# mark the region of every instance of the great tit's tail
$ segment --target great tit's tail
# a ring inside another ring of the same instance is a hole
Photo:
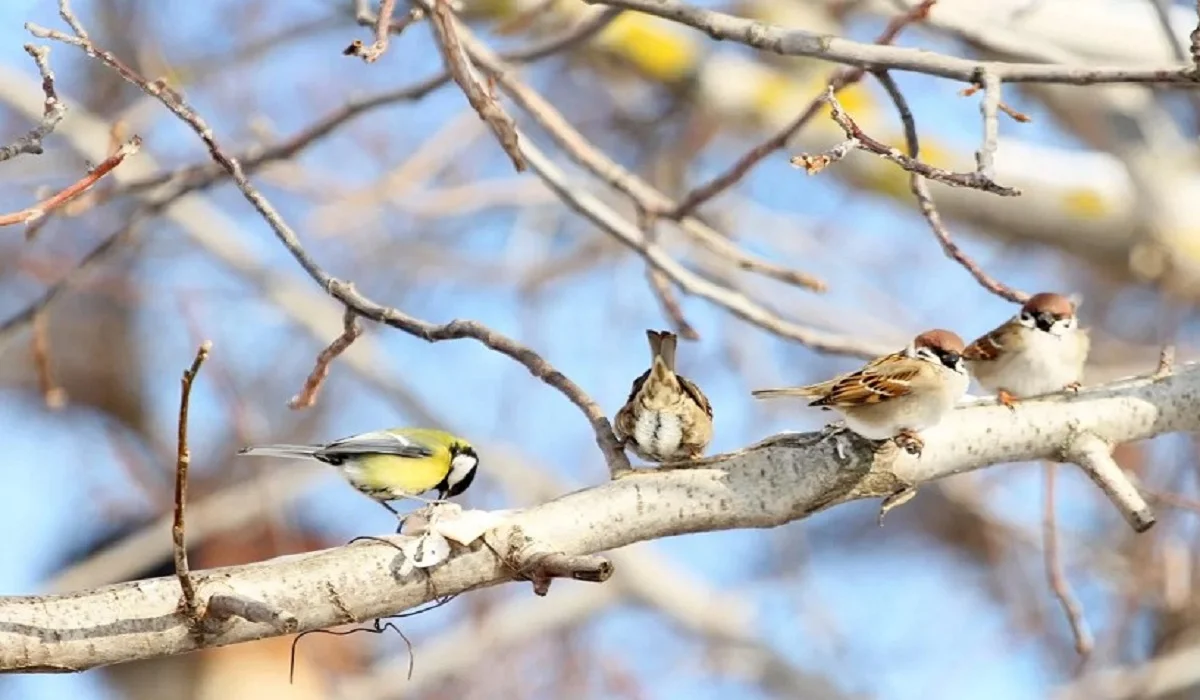
[[[276,457],[302,459],[316,459],[315,454],[322,449],[321,446],[305,445],[273,444],[275,445],[267,445],[246,447],[238,451],[238,455]]]

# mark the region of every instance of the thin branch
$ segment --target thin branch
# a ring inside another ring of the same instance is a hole
[[[832,118],[843,130],[848,138],[857,140],[859,149],[879,156],[899,166],[906,171],[953,186],[975,189],[1001,196],[1020,196],[1019,190],[997,184],[988,176],[979,171],[964,173],[953,172],[932,166],[902,152],[875,139],[864,132],[842,107],[831,88],[827,88],[823,100],[830,105]],[[990,170],[990,155],[984,157],[981,153],[980,158],[988,160],[987,164]],[[991,147],[994,152],[994,144]]]
[[[910,173],[910,188],[918,202],[918,206],[946,255],[957,262],[972,275],[979,284],[989,291],[1007,300],[1021,304],[1030,297],[1027,293],[1014,289],[987,274],[954,242],[935,205],[924,177],[916,173]],[[885,70],[874,74],[893,102],[903,125],[909,155],[915,158],[919,156],[920,146],[914,118],[905,97],[892,77]]]
[[[524,172],[526,165],[518,148],[515,125],[512,119],[503,109],[495,98],[479,83],[470,64],[470,60],[463,48],[459,38],[457,23],[450,6],[449,0],[433,0],[430,21],[444,62],[450,74],[466,96],[470,104],[491,129],[510,158],[517,172]]]
[[[1043,542],[1044,566],[1048,584],[1065,613],[1073,634],[1075,649],[1081,658],[1080,663],[1084,662],[1092,652],[1094,645],[1093,637],[1083,612],[1082,606],[1073,592],[1065,576],[1058,547],[1055,502],[1055,489],[1056,463],[1047,461],[1044,465],[1043,514]]]
[[[851,152],[859,148],[861,144],[857,138],[850,138],[820,153],[814,154],[801,154],[790,159],[790,163],[794,166],[803,168],[807,174],[812,175],[818,174],[830,165],[843,159]]]
[[[358,317],[354,310],[347,307],[344,314],[343,327],[343,333],[337,338],[318,355],[315,365],[307,379],[300,393],[289,400],[288,407],[292,409],[299,409],[311,407],[315,403],[321,387],[330,370],[330,366],[334,359],[346,351],[351,345],[362,333],[362,328],[358,322]]]
[[[1165,344],[1160,351],[1158,364],[1155,372],[1153,376],[1159,378],[1169,376],[1173,371],[1175,361],[1176,349],[1173,344]]]
[[[206,340],[199,347],[191,366],[183,372],[181,383],[181,396],[178,423],[178,446],[175,479],[174,512],[172,528],[173,549],[175,570],[182,592],[182,606],[184,614],[193,622],[199,622],[200,610],[196,598],[196,591],[189,570],[185,533],[185,509],[190,461],[190,450],[188,442],[188,419],[191,390],[196,377],[212,346],[211,341]]]
[[[1076,463],[1104,493],[1136,532],[1141,533],[1152,527],[1157,522],[1153,512],[1138,490],[1111,456],[1111,445],[1101,438],[1088,432],[1081,432],[1070,440],[1062,455],[1062,461]]]
[[[983,125],[982,145],[976,156],[978,174],[986,181],[993,181],[995,173],[994,160],[998,145],[998,137],[999,125],[998,112],[1001,99],[1001,82],[991,70],[983,70],[979,80],[985,95],[980,103],[980,109]]]
[[[678,206],[663,216],[677,220],[691,212],[741,180],[753,167],[770,154],[785,147],[795,134],[817,115],[824,100],[822,94],[809,103],[799,116],[770,138],[756,146],[740,158],[728,169],[684,196]],[[937,0],[924,0],[904,14],[892,18],[881,34],[873,42],[878,45],[890,44],[906,26],[926,19]],[[849,69],[839,69],[830,76],[826,85],[836,93],[861,80],[866,71],[860,67]]]
[[[896,70],[916,72],[970,83],[975,81],[980,69],[991,70],[1002,82],[1083,85],[1115,83],[1144,83],[1193,89],[1199,87],[1196,65],[1179,65],[1115,67],[1034,63],[985,62],[949,56],[925,50],[866,44],[800,29],[786,28],[686,4],[678,0],[584,0],[587,4],[611,6],[645,13],[691,27],[719,40],[730,40],[758,49],[786,56],[801,56],[861,67],[869,71]]]
[[[44,152],[42,144],[43,139],[55,129],[66,113],[66,108],[57,95],[55,85],[55,76],[48,63],[50,47],[38,47],[31,44],[25,44],[24,49],[34,60],[42,79],[42,87],[45,97],[43,117],[39,123],[24,136],[11,144],[0,147],[0,163],[22,154],[40,154]]]
[[[58,385],[54,378],[51,365],[48,333],[44,311],[33,314],[32,344],[32,354],[39,386],[46,406],[52,410],[58,410],[64,407],[67,401],[67,395],[64,389]]]
[[[366,48],[361,41],[355,40],[343,53],[347,55],[355,55],[363,59],[367,63],[373,63],[387,50],[392,29],[392,18],[397,0],[380,0],[380,9],[374,21],[374,43]]]
[[[211,128],[191,107],[158,83],[148,82],[110,53],[82,40],[27,23],[26,28],[37,36],[54,39],[76,47],[118,72],[122,77],[157,99],[196,133],[208,149],[211,157],[229,173],[239,190],[271,228],[277,238],[311,278],[331,296],[363,317],[404,331],[429,342],[467,338],[471,338],[515,360],[527,368],[531,374],[562,393],[584,413],[593,428],[597,444],[605,456],[611,474],[631,468],[603,410],[585,391],[530,348],[475,321],[457,320],[438,325],[410,316],[396,309],[381,305],[361,295],[350,285],[329,275],[306,251],[296,234],[273,206],[250,182],[239,162],[228,154],[216,140]]]
[[[129,156],[137,152],[141,145],[141,138],[135,135],[131,140],[122,145],[114,154],[93,168],[81,179],[59,192],[33,206],[17,212],[0,216],[0,226],[5,226],[36,221],[52,211],[60,207],[91,188],[102,178],[117,167]]]

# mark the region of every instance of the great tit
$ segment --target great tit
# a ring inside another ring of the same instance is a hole
[[[478,455],[471,444],[455,435],[440,430],[420,428],[394,428],[350,436],[322,445],[295,445],[281,444],[246,447],[238,451],[242,455],[310,459],[334,466],[359,491],[378,502],[399,518],[399,513],[386,502],[404,498],[415,498],[427,491],[437,489],[438,501],[463,493],[474,480],[478,464]]]
[[[694,383],[675,372],[677,336],[671,332],[646,330],[652,357],[651,367],[634,381],[628,399],[616,415],[615,430],[617,437],[638,456],[649,461],[663,462],[697,458],[702,455],[713,435],[712,408],[706,397]]]

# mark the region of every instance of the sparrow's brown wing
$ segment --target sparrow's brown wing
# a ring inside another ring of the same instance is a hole
[[[1011,338],[1019,329],[1016,320],[1010,320],[972,342],[963,352],[962,357],[967,360],[977,362],[985,362],[994,361],[1000,357],[1004,347],[1011,342]]]
[[[634,429],[635,417],[633,411],[635,398],[650,376],[651,370],[647,370],[633,381],[629,395],[626,401],[619,410],[614,420],[614,430],[618,438],[623,439],[627,436],[632,435]]]
[[[813,406],[829,406],[838,407],[871,405],[909,394],[912,389],[912,381],[922,371],[919,362],[905,358],[901,352],[874,360],[859,371],[843,376],[833,383],[824,397],[810,403]]]
[[[710,419],[713,417],[713,411],[710,403],[706,397],[698,387],[690,380],[680,375],[676,375],[685,393],[699,406],[703,409]]]

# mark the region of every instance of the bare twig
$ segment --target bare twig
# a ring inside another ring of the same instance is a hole
[[[81,179],[59,192],[33,206],[17,212],[0,216],[0,226],[4,226],[35,221],[91,188],[102,178],[118,166],[129,156],[137,152],[141,145],[141,137],[134,136],[131,140],[122,145],[114,154],[93,168]]]
[[[855,138],[850,138],[823,152],[816,154],[801,154],[790,159],[790,163],[796,167],[801,167],[810,175],[818,174],[831,164],[841,160],[854,150],[860,147],[860,142]]]
[[[815,117],[824,101],[822,96],[818,96],[803,110],[799,116],[770,138],[756,146],[744,155],[728,169],[684,196],[678,206],[664,216],[678,220],[736,183],[759,162],[772,153],[784,147],[799,130]],[[873,43],[880,45],[890,44],[907,25],[926,19],[937,0],[924,0],[904,14],[894,17]],[[836,93],[860,81],[866,71],[862,67],[840,69],[832,74],[827,82],[828,87]]]
[[[211,342],[206,340],[199,347],[191,366],[183,372],[181,383],[181,395],[178,425],[178,445],[175,481],[174,514],[172,527],[173,547],[175,570],[183,593],[182,606],[184,614],[192,621],[197,621],[201,618],[195,589],[189,570],[185,534],[185,506],[187,494],[188,472],[190,464],[190,449],[188,443],[188,416],[191,390],[196,377],[212,346]]]
[[[993,71],[998,79],[1008,83],[1039,83],[1073,85],[1090,85],[1112,83],[1144,83],[1191,88],[1200,87],[1196,65],[1179,65],[1116,67],[1043,63],[984,62],[949,56],[925,50],[866,44],[796,28],[786,28],[698,7],[676,0],[584,0],[587,4],[611,6],[646,13],[697,29],[716,39],[735,41],[762,50],[786,56],[802,56],[862,67],[870,71],[887,70],[911,71],[966,82],[974,82],[980,69],[986,68]]]
[[[1153,376],[1156,378],[1162,378],[1172,375],[1175,360],[1176,350],[1174,344],[1165,344],[1161,350],[1157,367]]]
[[[55,77],[48,63],[49,47],[38,47],[31,44],[24,44],[24,50],[34,59],[42,79],[42,86],[45,97],[43,116],[39,124],[12,144],[0,147],[0,163],[22,154],[43,154],[42,140],[55,129],[66,113],[66,107],[58,98],[55,87]]]
[[[517,145],[517,136],[514,123],[495,98],[487,92],[477,79],[459,39],[457,23],[448,0],[432,0],[430,20],[443,59],[449,73],[465,94],[470,104],[491,129],[518,172],[524,172],[526,165]]]
[[[1044,566],[1048,584],[1065,613],[1073,634],[1075,648],[1081,659],[1081,665],[1091,653],[1094,645],[1093,637],[1083,612],[1082,607],[1067,581],[1064,573],[1058,546],[1055,505],[1055,488],[1056,464],[1052,462],[1045,462],[1044,467],[1043,549],[1044,557]]]
[[[342,53],[359,57],[368,63],[374,63],[388,48],[390,36],[396,30],[391,23],[397,0],[380,0],[380,8],[374,20],[374,42],[369,46],[364,46],[361,41],[356,40]],[[409,14],[410,22],[420,18],[420,15]],[[367,5],[363,2],[359,4]]]
[[[337,338],[318,355],[314,368],[308,377],[300,393],[289,400],[288,407],[292,409],[308,408],[314,405],[322,384],[329,373],[332,361],[347,350],[351,345],[362,333],[362,329],[358,321],[358,317],[354,310],[347,307],[344,314],[343,333]]]
[[[216,140],[212,130],[200,116],[174,93],[163,89],[160,84],[148,82],[110,53],[86,41],[27,23],[26,28],[37,36],[53,39],[77,47],[117,72],[125,79],[157,99],[196,133],[208,149],[211,157],[227,171],[240,191],[271,228],[278,239],[309,276],[334,298],[363,317],[401,330],[430,342],[466,338],[471,338],[519,362],[536,377],[561,392],[585,414],[592,426],[598,445],[604,454],[611,474],[630,469],[629,464],[604,412],[586,392],[531,349],[475,321],[457,320],[444,324],[434,324],[408,315],[396,309],[383,306],[363,296],[347,284],[329,275],[306,251],[296,234],[273,206],[250,182],[239,162],[228,154]]]
[[[981,177],[988,181],[993,181],[995,172],[994,161],[996,151],[998,147],[998,112],[1001,95],[1001,83],[994,73],[988,70],[981,71],[980,83],[984,92],[984,96],[980,103],[980,109],[983,125],[983,137],[981,149],[976,153],[977,171]]]
[[[1063,461],[1077,464],[1104,493],[1136,532],[1141,533],[1151,528],[1156,522],[1155,515],[1138,490],[1111,456],[1111,447],[1107,442],[1093,434],[1084,432],[1075,436],[1063,451]]]
[[[827,88],[823,99],[831,106],[831,115],[834,120],[843,130],[848,138],[858,140],[860,149],[874,154],[894,163],[909,172],[953,186],[975,189],[1002,196],[1020,196],[1019,190],[997,184],[989,177],[980,172],[960,173],[949,171],[929,165],[912,156],[908,156],[866,134],[848,114],[834,95],[832,88]]]
[[[952,239],[936,208],[924,177],[914,172],[910,174],[910,188],[917,200],[920,211],[926,219],[939,242],[945,254],[957,262],[969,272],[982,287],[1012,302],[1022,303],[1030,297],[1027,293],[1015,290],[992,277],[982,270]],[[874,74],[893,102],[903,125],[909,155],[915,158],[919,155],[919,141],[914,118],[905,98],[892,77],[885,70]]]
[[[65,390],[56,383],[53,376],[50,359],[48,334],[44,312],[40,312],[33,315],[32,344],[32,353],[39,385],[46,406],[52,410],[58,410],[66,406],[67,398]]]

